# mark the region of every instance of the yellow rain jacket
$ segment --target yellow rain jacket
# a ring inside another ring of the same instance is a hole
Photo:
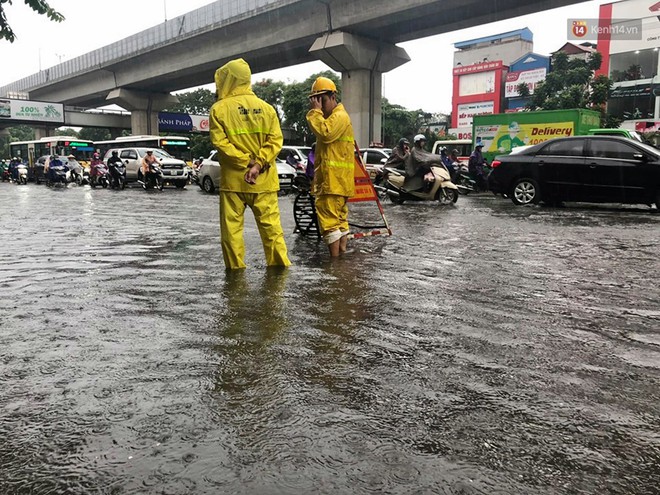
[[[212,107],[210,113],[210,137],[214,148],[218,150],[220,166],[220,190],[225,191],[255,193],[279,191],[279,182],[275,159],[283,145],[283,138],[277,114],[271,105],[259,99],[251,89],[251,73],[249,65],[241,58],[229,62],[215,72],[218,100]],[[246,183],[244,179],[251,157],[261,165],[271,165],[260,173],[254,186]],[[260,150],[254,156],[249,150]]]
[[[314,187],[313,193],[318,196],[330,194],[348,197],[354,196],[354,151],[354,135],[350,118],[341,102],[333,110],[330,116],[326,119],[320,109],[313,109],[308,112],[306,118],[317,139],[316,143]]]

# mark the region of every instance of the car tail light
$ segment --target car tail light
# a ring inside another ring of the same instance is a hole
[[[498,167],[501,163],[501,161],[497,160],[493,160],[491,166],[493,167],[491,168],[495,168]]]

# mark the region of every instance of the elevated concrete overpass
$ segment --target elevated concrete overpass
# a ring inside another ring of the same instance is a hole
[[[153,133],[157,128],[157,112],[172,101],[171,92],[212,82],[215,69],[232,58],[243,57],[249,62],[254,73],[285,67],[319,59],[342,74],[343,100],[352,117],[358,143],[380,140],[381,74],[409,61],[409,57],[397,43],[580,2],[575,0],[500,0],[488,2],[477,0],[309,0],[257,0],[234,2],[220,0],[119,41],[0,88],[0,96],[12,92],[28,93],[31,99],[92,108],[115,102],[132,113],[132,126],[135,133]]]

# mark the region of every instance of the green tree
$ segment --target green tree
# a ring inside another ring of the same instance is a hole
[[[56,129],[54,133],[55,136],[63,136],[80,137],[78,132],[74,129],[70,128],[59,128],[61,129]]]
[[[10,157],[9,143],[12,142],[35,140],[35,133],[32,127],[25,125],[18,125],[7,128],[7,134],[0,139],[0,158],[6,158]]]
[[[211,106],[215,103],[216,99],[215,93],[205,88],[199,88],[193,91],[176,94],[180,102],[171,105],[164,111],[184,113],[188,113],[194,115],[205,115],[209,114]]]
[[[601,67],[602,57],[599,52],[592,53],[588,59],[575,58],[570,60],[565,52],[558,52],[553,55],[552,62],[552,70],[536,88],[528,107],[533,110],[551,110],[560,109],[583,108],[599,111],[601,115],[601,125],[606,126],[618,125],[614,119],[606,113],[605,108],[612,84],[612,80],[606,76],[593,74]]]
[[[106,128],[99,128],[90,127],[86,128],[82,128],[78,134],[81,139],[89,140],[94,141],[102,141],[111,139],[111,135],[110,131]]]
[[[281,121],[284,116],[282,108],[284,93],[285,83],[281,81],[274,81],[271,79],[264,79],[252,85],[252,88],[255,94],[260,98],[273,106],[277,113]]]
[[[61,22],[65,19],[63,15],[52,8],[46,0],[24,0],[25,4],[27,5],[39,14],[46,16],[53,21],[57,22]],[[14,43],[16,36],[11,28],[6,17],[5,8],[5,4],[12,4],[12,0],[0,0],[0,39],[4,39]]]

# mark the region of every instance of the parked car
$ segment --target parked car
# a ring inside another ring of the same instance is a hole
[[[299,165],[294,168],[299,170],[304,171],[307,165],[308,156],[310,151],[311,151],[311,147],[303,146],[298,146],[284,145],[278,155],[277,159],[284,162],[289,163],[289,165],[293,165],[286,160],[290,153]]]
[[[207,193],[213,193],[219,187],[220,173],[220,164],[217,159],[217,151],[213,149],[208,158],[204,159],[197,172],[200,187]],[[278,174],[280,187],[280,191],[286,193],[290,192],[296,175],[296,170],[284,161],[277,158],[276,163]]]
[[[382,170],[383,166],[389,157],[392,151],[391,148],[368,148],[359,150],[362,152],[362,161],[372,181],[382,175]]]
[[[107,161],[112,155],[112,151],[117,151],[120,157],[126,166],[126,182],[142,180],[142,175],[141,166],[142,160],[148,150],[153,150],[153,154],[160,160],[163,174],[164,184],[174,184],[178,188],[183,188],[188,184],[189,174],[189,168],[185,162],[173,157],[163,149],[157,148],[127,147],[122,148],[112,148],[107,150],[104,156],[104,162],[107,166]]]
[[[489,187],[493,192],[509,196],[514,204],[521,205],[542,201],[550,204],[565,201],[610,203],[649,204],[656,203],[660,208],[660,151],[642,143],[622,137],[593,135],[553,139],[533,146],[514,154],[497,156],[492,164],[493,169],[488,179]]]

